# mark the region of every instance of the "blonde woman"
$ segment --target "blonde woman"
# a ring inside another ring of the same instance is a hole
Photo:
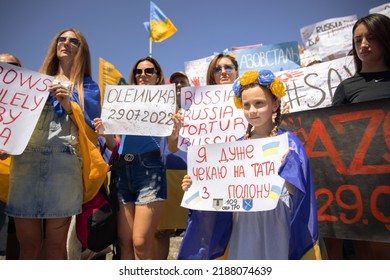
[[[54,76],[54,83],[48,87],[49,96],[33,133],[25,150],[21,155],[13,156],[10,173],[10,187],[6,211],[7,215],[14,217],[17,235],[20,245],[20,259],[67,259],[66,243],[71,217],[81,212],[81,208],[83,201],[83,174],[80,150],[79,133],[89,128],[78,120],[82,119],[92,128],[91,119],[100,115],[100,94],[98,86],[91,78],[91,66],[89,48],[87,43],[80,31],[73,29],[69,29],[58,32],[54,37],[39,72]]]

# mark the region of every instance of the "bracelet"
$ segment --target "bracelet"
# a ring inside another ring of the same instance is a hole
[[[70,111],[66,111],[67,115],[73,115],[73,111],[71,109]]]

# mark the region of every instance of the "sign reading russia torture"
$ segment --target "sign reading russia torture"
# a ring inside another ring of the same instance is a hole
[[[0,149],[5,150],[8,154],[15,155],[21,154],[24,150],[32,134],[49,94],[48,90],[48,86],[52,84],[53,77],[45,75],[5,63],[0,63]]]
[[[233,100],[234,94],[232,90],[232,84],[228,85],[216,85],[196,87],[186,87],[181,89],[181,102],[183,110],[183,125],[180,133],[178,146],[182,150],[186,151],[188,146],[226,142],[234,141],[241,137],[245,134],[247,123],[244,117],[242,110],[236,109]]]

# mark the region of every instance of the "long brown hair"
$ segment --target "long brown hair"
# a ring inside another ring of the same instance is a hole
[[[39,72],[49,75],[54,76],[58,74],[59,66],[59,60],[57,56],[57,39],[62,34],[69,31],[74,32],[77,38],[80,42],[77,53],[74,59],[69,79],[72,84],[74,84],[78,92],[82,108],[84,108],[84,98],[83,81],[85,76],[91,76],[92,71],[91,68],[91,60],[89,47],[87,42],[83,34],[79,30],[71,28],[72,29],[65,29],[57,33],[52,40],[49,46],[46,56],[42,65]]]
[[[354,25],[352,30],[352,34],[354,34],[356,28],[361,24],[365,24],[368,30],[375,38],[380,45],[381,45],[384,52],[384,56],[385,64],[390,68],[390,18],[384,15],[376,13],[373,13],[359,19]],[[360,73],[362,69],[362,62],[357,55],[357,51],[355,47],[354,38],[352,38],[352,43],[353,47],[352,52],[357,73]]]
[[[157,85],[161,85],[165,84],[165,79],[164,74],[160,65],[157,60],[153,58],[148,56],[137,61],[134,65],[131,71],[129,78],[129,84],[132,85],[137,85],[137,82],[135,76],[135,71],[140,63],[144,61],[148,61],[152,63],[154,66],[157,72],[158,78]]]

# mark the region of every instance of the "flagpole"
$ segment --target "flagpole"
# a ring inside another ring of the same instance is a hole
[[[150,38],[149,45],[149,57],[152,57],[152,41]]]

